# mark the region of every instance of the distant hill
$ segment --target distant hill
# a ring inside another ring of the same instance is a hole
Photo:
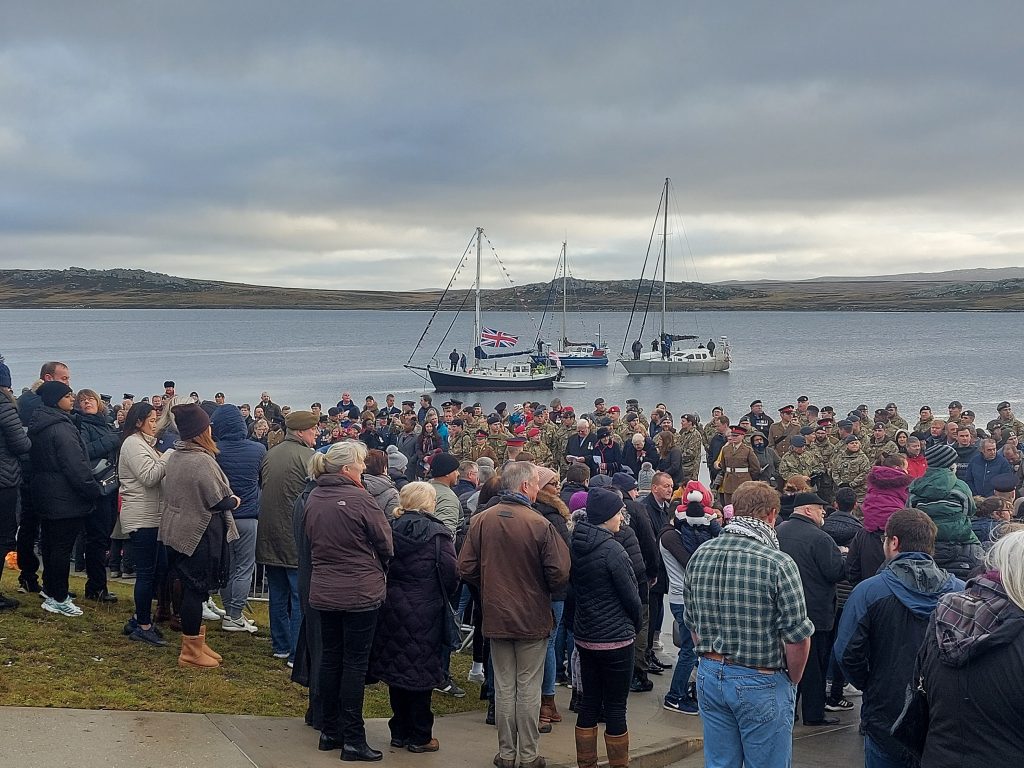
[[[0,270],[0,308],[261,308],[433,310],[442,296],[439,290],[396,292],[284,288],[184,278],[134,269],[91,270],[74,267],[62,270]],[[891,279],[887,278],[837,279],[820,278],[808,281],[699,284],[682,282],[667,284],[668,309],[813,311],[822,310],[908,311],[943,310],[986,310],[1015,311],[1024,306],[1024,268],[1019,278],[1000,277],[986,280]],[[568,284],[574,307],[587,311],[628,310],[635,304],[644,307],[650,295],[655,305],[660,305],[660,284],[637,280],[603,281],[569,279]],[[558,295],[547,282],[483,291],[483,304],[490,310],[541,309]],[[445,310],[468,306],[466,290],[451,292],[444,302]],[[960,270],[956,273],[1004,275],[1008,270]]]
[[[1024,267],[1007,267],[1003,268],[976,268],[952,270],[937,272],[904,273],[898,274],[870,276],[824,276],[789,282],[981,282],[1024,279]],[[731,280],[718,283],[722,285],[759,285],[783,282],[769,279],[754,281]]]

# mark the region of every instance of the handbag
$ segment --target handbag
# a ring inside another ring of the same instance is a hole
[[[94,478],[99,484],[101,488],[101,496],[111,496],[119,490],[119,480],[117,467],[104,458],[99,461],[92,470],[92,474]]]
[[[922,757],[927,736],[929,723],[929,707],[922,679],[918,676],[916,686],[912,684],[908,685],[906,691],[904,708],[890,730],[890,734],[918,759]]]
[[[462,650],[467,647],[473,636],[473,628],[465,629],[459,620],[456,609],[452,606],[447,596],[440,568],[440,546],[439,537],[434,537],[435,557],[435,570],[443,605],[442,612],[442,639],[444,646],[453,651]]]

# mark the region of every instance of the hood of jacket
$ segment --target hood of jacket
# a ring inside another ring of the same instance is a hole
[[[545,505],[552,508],[556,511],[568,522],[570,515],[569,510],[567,506],[558,495],[541,490],[537,493],[536,504]]]
[[[592,552],[599,546],[612,539],[613,535],[609,530],[589,522],[585,517],[576,522],[573,531],[571,541],[571,552],[574,557],[582,557]]]
[[[30,436],[40,433],[53,426],[62,422],[66,423],[75,428],[71,415],[57,408],[43,405],[40,405],[35,411],[27,431]]]
[[[960,581],[938,566],[929,555],[917,552],[900,553],[882,570],[882,577],[886,584],[901,603],[920,618],[928,619],[934,610],[940,595],[958,588]]]
[[[448,529],[439,520],[429,513],[418,511],[409,511],[391,521],[393,536],[396,541],[401,540],[411,545],[422,545],[431,541],[435,536],[443,534],[450,539]]]
[[[927,501],[943,500],[948,498],[957,481],[956,473],[946,468],[929,467],[923,476],[912,482],[911,492],[914,496]]]
[[[935,629],[940,661],[949,666],[962,667],[978,656],[1013,642],[1024,632],[1024,612],[1010,600],[996,573],[989,573],[970,579],[964,591],[944,596],[936,610]]]
[[[387,490],[396,488],[394,481],[388,476],[365,474],[362,477],[362,482],[365,489],[376,498],[386,492]]]
[[[873,466],[869,472],[867,478],[867,483],[869,487],[873,487],[881,489],[903,489],[908,487],[914,479],[898,468],[882,466]]]
[[[214,411],[211,421],[212,435],[216,442],[247,439],[248,432],[245,421],[236,405],[225,404],[220,406]]]

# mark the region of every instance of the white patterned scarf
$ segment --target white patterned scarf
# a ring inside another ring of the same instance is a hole
[[[744,536],[754,539],[769,547],[778,550],[780,546],[774,527],[762,520],[750,517],[735,517],[724,527],[723,532]]]

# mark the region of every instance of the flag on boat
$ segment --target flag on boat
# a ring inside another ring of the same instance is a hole
[[[550,361],[554,363],[557,367],[562,368],[562,363],[559,356],[553,350],[549,352],[548,357]]]
[[[504,332],[488,328],[481,328],[481,337],[480,342],[481,346],[500,348],[509,348],[515,346],[518,341],[518,337]]]

